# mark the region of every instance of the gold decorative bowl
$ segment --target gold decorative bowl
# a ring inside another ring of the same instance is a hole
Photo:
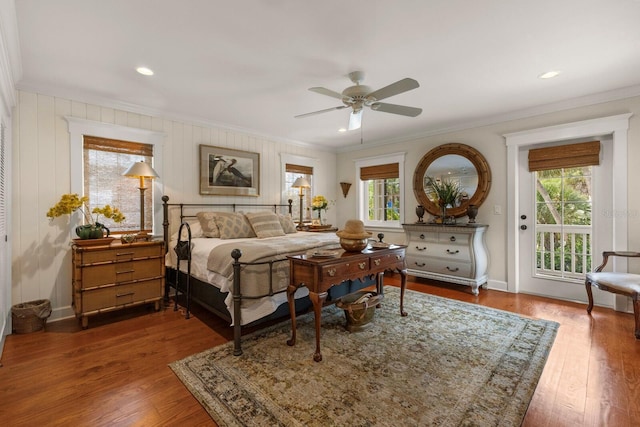
[[[368,238],[358,239],[340,238],[340,239],[340,244],[343,249],[348,252],[359,252],[365,249],[368,245]]]

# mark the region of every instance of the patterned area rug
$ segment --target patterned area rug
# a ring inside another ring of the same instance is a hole
[[[298,317],[297,343],[293,348],[285,345],[290,336],[290,321],[284,322],[243,338],[243,356],[232,356],[232,342],[170,364],[171,368],[220,426],[386,426],[409,425],[432,426],[520,426],[556,335],[558,324],[550,321],[525,318],[515,314],[412,291],[405,294],[405,308],[410,315],[404,318],[399,315],[399,289],[385,286],[385,298],[370,327],[362,331],[351,333],[346,330],[345,312],[333,306],[323,308],[321,344],[323,360],[317,363],[312,360],[315,347],[313,313]]]

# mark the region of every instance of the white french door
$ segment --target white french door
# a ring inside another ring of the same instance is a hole
[[[600,263],[602,250],[628,250],[628,217],[627,190],[628,186],[627,167],[629,160],[627,156],[628,132],[631,113],[586,120],[504,134],[507,149],[508,201],[507,268],[507,290],[514,292],[527,292],[582,301],[587,300],[584,286],[565,285],[557,280],[543,281],[532,274],[533,257],[531,253],[533,246],[532,237],[528,233],[530,224],[523,223],[522,214],[531,219],[533,212],[532,178],[522,158],[528,150],[537,146],[561,141],[597,139],[601,140],[602,160],[594,173],[593,204],[593,252],[592,267]],[[627,298],[613,295],[604,296],[597,293],[596,303],[626,311],[628,307]],[[625,261],[612,263],[611,267],[619,271],[626,271],[627,265]],[[527,225],[527,230],[521,230],[521,225]]]
[[[544,173],[528,172],[528,152],[533,146],[522,148],[519,153],[519,204],[518,208],[519,258],[519,291],[565,300],[585,302],[587,298],[584,283],[584,275],[600,264],[602,248],[612,247],[612,215],[607,215],[606,206],[611,206],[611,172],[611,144],[602,143],[601,165],[567,170],[548,171]],[[594,296],[597,305],[611,305],[611,297],[597,291]]]

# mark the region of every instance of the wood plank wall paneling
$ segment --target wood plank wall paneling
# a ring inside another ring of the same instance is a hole
[[[70,142],[66,116],[123,126],[162,132],[167,135],[162,146],[164,194],[169,195],[172,201],[193,202],[204,201],[229,202],[239,199],[199,195],[199,144],[205,144],[261,153],[261,196],[257,198],[242,198],[242,202],[269,203],[281,200],[281,173],[280,154],[285,153],[315,158],[322,169],[332,170],[336,162],[336,153],[321,151],[310,152],[308,147],[273,140],[226,129],[210,127],[145,115],[82,102],[23,91],[19,91],[14,117],[12,141],[12,198],[11,202],[12,216],[12,304],[45,298],[51,300],[54,312],[50,320],[71,315],[71,270],[68,244],[72,236],[67,217],[61,217],[51,224],[45,215],[47,210],[58,201],[61,195],[70,191]],[[315,191],[333,199],[337,197],[337,183],[332,173],[327,173]]]

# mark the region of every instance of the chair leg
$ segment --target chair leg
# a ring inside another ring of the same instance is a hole
[[[635,320],[635,337],[636,339],[640,339],[640,301],[639,296],[638,294],[634,294],[632,298],[633,298],[633,308]]]
[[[589,280],[586,280],[585,283],[586,290],[588,298],[589,304],[588,302],[587,311],[590,315],[593,308],[594,303],[593,299],[591,283]]]

